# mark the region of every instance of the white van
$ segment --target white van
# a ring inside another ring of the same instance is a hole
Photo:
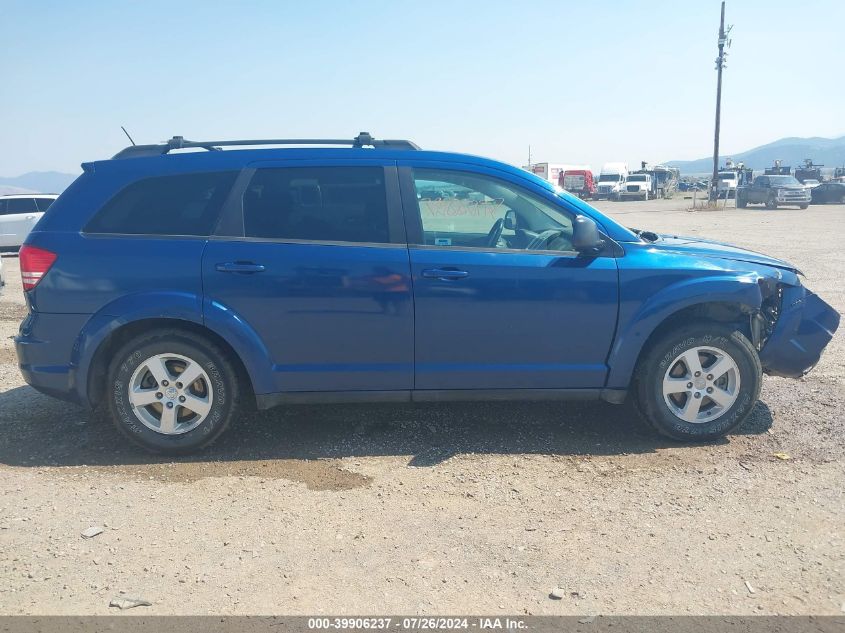
[[[13,195],[0,196],[0,249],[19,248],[27,236],[46,210],[58,196],[53,194],[19,194]]]

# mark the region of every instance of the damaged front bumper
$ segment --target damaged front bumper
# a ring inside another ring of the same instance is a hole
[[[779,317],[771,333],[760,351],[759,356],[764,372],[771,375],[795,378],[803,376],[817,364],[824,349],[833,336],[839,325],[840,315],[834,309],[813,293],[800,286],[784,287]]]

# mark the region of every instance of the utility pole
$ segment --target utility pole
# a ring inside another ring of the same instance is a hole
[[[718,49],[719,53],[716,60],[717,80],[717,88],[715,122],[713,162],[713,169],[710,196],[710,200],[716,200],[718,192],[718,171],[720,131],[721,100],[722,86],[722,72],[725,65],[725,59],[727,55],[724,50],[726,45],[730,45],[727,36],[730,31],[730,26],[726,33],[725,26],[725,1],[721,1],[721,14],[718,44]]]
[[[532,158],[531,153],[531,146],[529,143],[528,148],[528,164],[529,170],[532,166],[532,164],[531,162]]]

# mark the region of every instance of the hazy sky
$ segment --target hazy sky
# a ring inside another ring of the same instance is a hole
[[[118,127],[125,124],[138,143],[157,142],[177,134],[196,140],[261,137],[349,137],[364,129],[379,137],[410,138],[426,148],[465,151],[523,165],[530,143],[534,161],[589,163],[597,170],[605,160],[652,161],[699,158],[712,152],[716,46],[719,6],[718,0],[578,1],[415,0],[180,2],[175,0],[135,2],[0,0],[0,175],[13,176],[31,170],[78,171],[82,161],[108,157],[128,143]],[[727,23],[735,25],[724,81],[722,156],[787,136],[837,136],[845,134],[845,1],[727,0]]]

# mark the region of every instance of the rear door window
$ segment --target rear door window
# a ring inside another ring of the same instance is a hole
[[[94,217],[85,228],[86,233],[106,233],[115,234],[209,236],[216,226],[222,206],[234,182],[238,172],[209,172],[202,173],[171,175],[145,179],[129,185],[112,198]]]
[[[384,171],[383,167],[294,167],[258,169],[246,189],[243,200],[244,233],[246,237],[282,240],[298,240],[322,242],[389,243],[388,210]]]

